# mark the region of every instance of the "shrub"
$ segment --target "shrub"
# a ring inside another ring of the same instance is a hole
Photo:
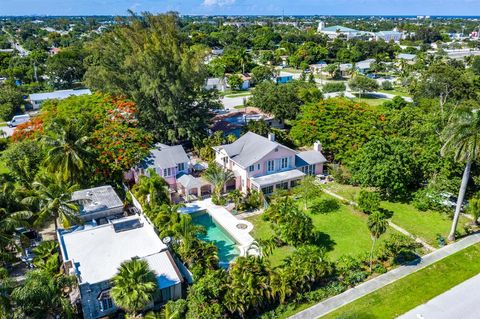
[[[379,249],[379,259],[393,263],[398,264],[403,264],[409,262],[418,258],[416,251],[422,246],[411,238],[401,234],[393,234],[386,239],[382,244]]]
[[[385,81],[383,82],[382,83],[382,89],[387,90],[393,90],[393,84],[389,81]]]
[[[338,210],[340,207],[338,200],[337,200],[333,198],[322,198],[320,199],[315,201],[312,206],[310,211],[314,214],[324,214],[332,212]]]
[[[322,89],[323,93],[340,92],[342,92],[346,90],[346,87],[344,83],[342,82],[329,82],[324,85]]]
[[[263,205],[264,197],[263,199],[263,194],[259,191],[253,190],[248,193],[246,198],[245,201],[245,209],[247,210],[251,210],[260,209]]]
[[[358,206],[362,212],[369,214],[373,212],[378,210],[380,206],[380,196],[377,192],[372,192],[362,189],[359,194],[357,200]]]

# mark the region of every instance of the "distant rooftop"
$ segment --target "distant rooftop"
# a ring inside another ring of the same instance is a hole
[[[336,26],[325,27],[320,31],[326,31],[335,32],[339,31],[340,32],[359,32],[361,31],[350,28],[338,25],[334,25]]]
[[[88,89],[80,89],[78,90],[61,90],[52,92],[38,93],[31,94],[29,95],[29,99],[35,101],[42,101],[50,99],[63,99],[67,98],[71,96],[90,95],[91,95],[91,91]]]
[[[114,220],[107,224],[99,226],[93,226],[89,224],[68,230],[59,230],[59,240],[64,261],[71,261],[80,283],[87,283],[92,284],[109,280],[116,274],[121,263],[134,258],[145,259],[157,276],[157,280],[160,288],[165,288],[181,282],[181,276],[165,244],[160,240],[153,227],[142,214]]]
[[[116,208],[123,208],[123,203],[115,191],[112,187],[107,185],[94,188],[86,189],[77,191],[72,194],[72,200],[77,201],[80,206],[80,214],[85,215],[96,212]]]

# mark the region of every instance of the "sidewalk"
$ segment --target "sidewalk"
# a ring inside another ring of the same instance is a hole
[[[446,246],[422,257],[418,263],[399,267],[348,290],[342,293],[317,304],[290,317],[292,319],[308,319],[319,318],[353,301],[381,288],[397,280],[428,266],[463,249],[475,244],[480,243],[480,233],[476,233],[454,243]]]

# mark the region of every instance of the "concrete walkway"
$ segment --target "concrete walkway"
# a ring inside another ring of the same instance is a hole
[[[418,243],[420,243],[423,247],[429,251],[433,251],[436,249],[420,238],[413,235],[403,228],[397,225],[391,221],[389,220],[388,222],[391,227],[403,234],[413,239]],[[339,195],[330,191],[331,190],[324,189],[323,191],[328,194],[336,198],[347,202],[351,205],[354,206],[358,206],[357,202],[351,201],[350,201]]]
[[[417,271],[430,265],[442,259],[468,247],[475,244],[480,243],[480,233],[476,233],[447,246],[444,247],[422,257],[418,263],[399,267],[359,285],[342,293],[317,304],[290,317],[292,319],[308,319],[319,318],[347,304],[379,289],[391,283]]]

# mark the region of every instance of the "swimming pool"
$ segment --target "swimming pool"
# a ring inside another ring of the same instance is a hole
[[[198,238],[204,241],[213,242],[218,249],[218,256],[220,261],[220,265],[227,265],[240,254],[239,250],[236,243],[222,227],[217,224],[209,214],[205,211],[201,211],[192,214],[192,221],[196,224],[203,226],[206,230],[207,233],[204,235],[198,235]]]

